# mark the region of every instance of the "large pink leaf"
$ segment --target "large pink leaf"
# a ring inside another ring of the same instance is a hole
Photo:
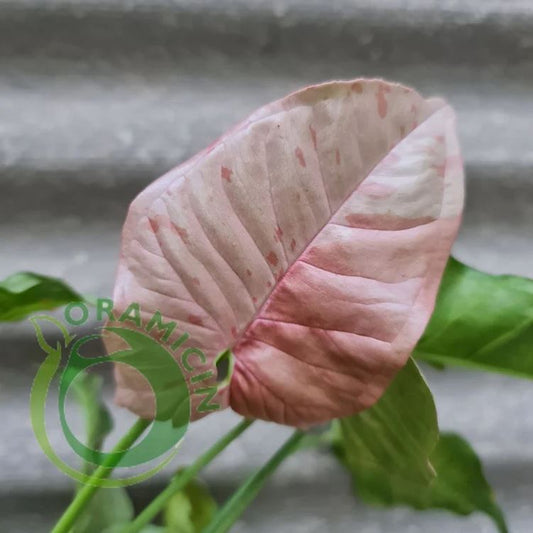
[[[463,174],[452,109],[439,99],[425,100],[409,88],[376,80],[355,80],[308,87],[259,110],[204,151],[153,183],[133,201],[124,227],[121,256],[114,295],[116,309],[123,310],[132,302],[140,303],[146,320],[157,310],[191,335],[184,347],[200,347],[208,357],[206,368],[213,368],[216,355],[230,347],[236,359],[232,383],[219,391],[216,401],[244,415],[292,425],[304,425],[349,415],[373,405],[409,356],[431,315],[439,282],[460,222],[463,198]],[[124,367],[117,368],[117,402],[146,417],[154,411],[150,388],[134,371]]]

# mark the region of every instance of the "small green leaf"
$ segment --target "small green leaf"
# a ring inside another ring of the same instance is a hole
[[[100,375],[85,372],[81,372],[75,379],[72,384],[74,394],[83,414],[85,422],[86,442],[87,447],[93,450],[97,451],[101,450],[105,438],[111,431],[113,427],[112,417],[103,400],[102,395],[103,379]],[[86,465],[85,472],[89,473],[89,465]]]
[[[533,378],[533,280],[516,276],[496,276],[477,271],[450,257],[443,279],[437,300],[437,305],[426,330],[415,350],[413,357],[440,365],[453,365],[504,373],[518,377]]]
[[[166,533],[200,533],[212,520],[217,510],[217,505],[204,484],[197,480],[191,480],[183,490],[178,492],[170,499],[165,508],[163,513],[166,529]]]
[[[440,508],[462,515],[468,515],[474,512],[483,512],[493,519],[500,533],[507,533],[508,531],[503,514],[496,502],[491,489],[485,478],[480,460],[467,442],[457,435],[449,433],[443,433],[430,458],[437,474],[431,485],[417,483],[385,468],[373,465],[369,467],[355,463],[346,463],[353,477],[354,487],[359,496],[368,503],[385,506],[406,505],[421,510]]]
[[[437,472],[437,477],[426,497],[423,508],[436,507],[447,509],[466,516],[476,511],[484,512],[493,519],[500,532],[504,533],[508,531],[503,513],[496,502],[490,486],[485,478],[481,462],[470,445],[458,435],[450,433],[443,433],[435,450],[431,457],[432,462]]]
[[[126,524],[132,520],[134,515],[133,506],[125,488],[113,488],[111,489],[101,489],[96,492],[77,520],[70,533],[99,533],[112,528],[118,532]]]
[[[29,272],[21,272],[12,275],[0,282],[0,321],[16,321],[24,318],[33,312],[53,309],[69,303],[83,301],[83,298],[61,280]]]
[[[354,416],[338,420],[333,424],[336,435],[336,443],[334,447],[339,456],[352,472],[357,472],[364,477],[366,485],[373,485],[372,471],[383,471],[426,487],[436,475],[428,458],[438,442],[438,423],[433,397],[424,379],[412,358],[407,364],[398,374],[393,382],[379,401],[371,408]]]

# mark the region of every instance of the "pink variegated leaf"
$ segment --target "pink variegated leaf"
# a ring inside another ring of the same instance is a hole
[[[440,99],[426,100],[409,88],[375,79],[335,82],[305,88],[260,109],[205,150],[153,183],[133,201],[124,227],[121,255],[114,295],[115,306],[122,311],[132,302],[139,302],[146,319],[156,310],[191,336],[182,347],[199,347],[207,356],[206,368],[213,369],[217,355],[229,347],[234,355],[235,368],[229,384],[219,390],[216,401],[244,415],[299,426],[351,415],[374,404],[407,360],[430,318],[442,273],[458,229],[463,203],[463,172],[452,109]],[[117,368],[117,401],[145,417],[154,411],[151,393],[144,381],[126,367]]]

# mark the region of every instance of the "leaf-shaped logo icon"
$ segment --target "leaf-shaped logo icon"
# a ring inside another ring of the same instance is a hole
[[[147,334],[122,327],[109,327],[105,329],[122,338],[128,345],[127,349],[108,355],[88,358],[81,355],[80,350],[86,343],[100,338],[101,334],[86,335],[77,340],[60,321],[51,316],[41,315],[32,319],[39,345],[47,355],[39,368],[33,383],[30,399],[30,406],[32,425],[37,439],[48,458],[61,470],[78,481],[84,483],[90,482],[102,487],[118,487],[139,482],[153,475],[164,467],[173,457],[188,428],[190,409],[190,399],[188,387],[179,365],[164,347]],[[144,438],[138,443],[125,450],[114,452],[104,452],[90,448],[78,440],[68,425],[65,413],[65,403],[68,390],[78,375],[90,367],[106,362],[121,363],[134,368],[146,378],[155,394],[157,410],[156,418]],[[89,475],[70,466],[57,455],[51,444],[46,431],[45,412],[47,398],[53,379],[59,375],[59,419],[65,436],[72,449],[87,462],[102,466],[113,460],[119,468],[136,466],[164,456],[161,462],[144,473],[120,479],[90,479]],[[63,335],[63,342],[57,342],[55,347],[47,343],[40,321],[52,322]],[[61,370],[62,351],[69,349],[68,357]]]

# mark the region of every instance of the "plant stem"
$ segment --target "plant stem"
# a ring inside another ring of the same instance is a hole
[[[123,529],[120,533],[136,533],[153,520],[172,496],[177,492],[184,488],[198,473],[203,468],[213,460],[218,455],[234,440],[239,436],[252,424],[254,420],[244,420],[225,435],[188,467],[173,478],[165,489],[136,517],[134,521]]]
[[[223,533],[227,532],[257,495],[269,477],[283,461],[283,460],[294,452],[301,440],[306,434],[298,430],[294,433],[277,452],[272,456],[270,460],[244,482],[224,505],[217,514],[212,522],[202,533]]]
[[[86,484],[80,489],[55,526],[51,533],[68,533],[78,517],[99,487],[97,481],[108,478],[114,468],[121,459],[121,455],[117,453],[116,455],[110,455],[108,460],[104,461],[94,472]],[[135,442],[151,423],[151,420],[147,420],[139,418],[130,429],[120,440],[114,448],[113,452],[118,452],[126,450]]]

